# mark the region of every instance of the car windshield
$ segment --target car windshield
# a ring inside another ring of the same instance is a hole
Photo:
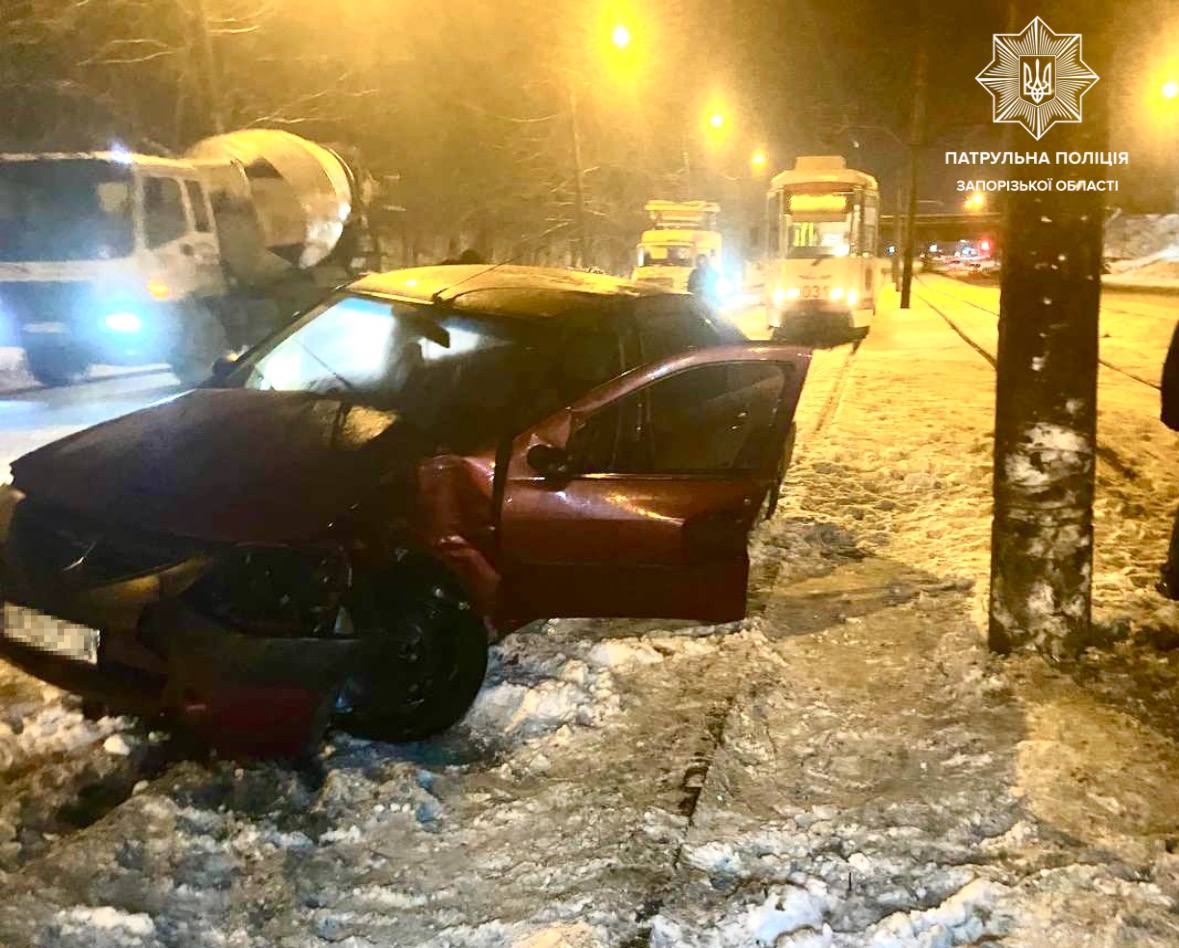
[[[451,447],[462,450],[516,430],[558,408],[569,399],[612,376],[619,370],[611,336],[585,331],[562,319],[565,332],[548,329],[542,320],[513,319],[447,311],[348,294],[313,309],[286,331],[249,354],[230,380],[250,389],[318,392],[398,412]],[[562,345],[571,332],[577,333],[578,345]],[[575,360],[561,357],[561,351],[577,355]]]
[[[134,247],[133,208],[133,183],[130,168],[113,162],[85,159],[0,161],[0,260],[15,262],[112,259],[126,257]]]
[[[640,266],[649,267],[667,266],[672,267],[691,267],[695,265],[695,251],[691,245],[669,245],[661,244],[645,246],[641,249]]]

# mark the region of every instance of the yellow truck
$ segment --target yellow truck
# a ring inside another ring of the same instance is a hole
[[[643,232],[637,250],[637,264],[632,273],[632,280],[682,292],[687,292],[689,278],[700,255],[708,256],[718,271],[722,268],[722,238],[716,227],[720,209],[719,204],[703,201],[677,202],[663,200],[651,200],[644,207],[651,218],[652,228]]]

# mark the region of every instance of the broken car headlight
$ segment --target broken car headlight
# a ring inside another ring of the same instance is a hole
[[[340,621],[341,604],[351,582],[351,568],[346,552],[334,547],[298,548],[275,546],[239,546],[219,556],[209,571],[187,591],[186,600],[194,609],[210,618],[244,632],[266,637],[335,637],[348,634],[349,623]]]

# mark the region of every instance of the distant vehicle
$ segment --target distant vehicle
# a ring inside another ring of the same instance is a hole
[[[652,199],[644,207],[652,219],[653,228],[643,232],[637,250],[637,262],[631,276],[634,281],[680,292],[688,292],[688,282],[700,256],[708,257],[723,279],[722,237],[716,226],[720,208],[718,204],[702,201],[678,202]]]
[[[746,611],[747,535],[763,503],[772,504],[793,444],[793,416],[810,360],[806,350],[750,342],[692,298],[599,275],[524,267],[438,266],[371,275],[339,291],[188,394],[54,442],[12,462],[13,484],[0,488],[0,584],[6,604],[0,655],[34,675],[122,711],[164,715],[203,738],[238,750],[295,753],[313,743],[332,718],[360,733],[397,740],[425,737],[460,719],[480,688],[490,639],[537,618],[563,616],[669,617],[716,622],[740,619]],[[13,604],[41,611],[65,623],[51,642]]]
[[[847,168],[844,158],[836,156],[798,157],[793,169],[779,173],[772,180],[767,199],[765,300],[769,324],[776,339],[805,339],[817,333],[867,331],[885,276],[886,262],[877,255],[879,193],[876,180],[871,175]]]
[[[0,154],[0,307],[14,320],[33,376],[46,385],[66,384],[85,375],[92,363],[140,364],[166,361],[186,384],[203,380],[214,357],[254,342],[353,274],[332,252],[346,248],[345,229],[360,226],[361,185],[353,171],[330,149],[283,131],[251,129],[217,136],[198,142],[181,161],[116,150],[98,153]]]

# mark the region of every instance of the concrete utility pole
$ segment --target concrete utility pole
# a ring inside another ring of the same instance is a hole
[[[1090,641],[1098,334],[1103,241],[1103,199],[1100,191],[1053,191],[1018,191],[1008,194],[998,349],[989,645],[999,653],[1030,647],[1056,658],[1073,656]],[[1109,60],[1109,33],[1103,21],[1112,16],[1105,0],[1063,0],[1035,9],[1055,32],[1083,34],[1083,59],[1101,76]],[[1084,122],[1057,125],[1038,142],[1016,129],[1013,145],[1032,151],[1105,151],[1108,144],[1104,78],[1083,99]],[[1022,178],[1108,178],[1112,169],[1098,165],[1050,166],[1019,165]],[[1018,31],[1033,14],[1018,18]]]
[[[909,140],[909,163],[908,206],[905,227],[905,240],[900,305],[902,309],[910,308],[916,236],[916,219],[918,207],[918,176],[922,142],[924,137],[927,58],[925,36],[921,24],[918,24],[917,49],[914,70],[914,88]]]

